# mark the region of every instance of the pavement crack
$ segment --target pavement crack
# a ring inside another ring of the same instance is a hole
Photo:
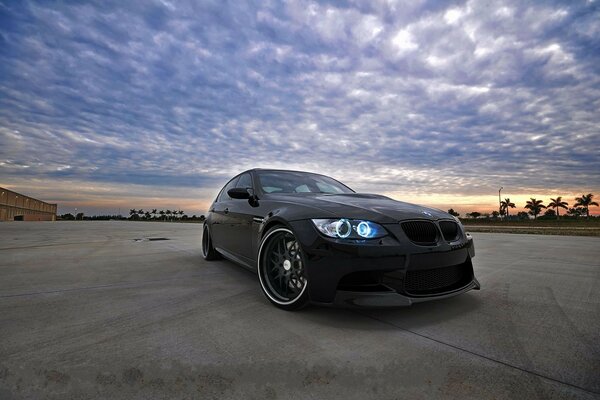
[[[394,323],[356,310],[352,310],[354,313],[404,331],[419,337],[468,354],[510,368],[550,381],[576,389],[591,394],[600,395],[600,392],[594,391],[575,384],[574,384],[525,368],[473,351],[460,346],[449,343],[421,333],[417,332]]]
[[[5,247],[0,248],[0,251],[7,250],[31,249],[36,248],[53,247],[78,245],[97,244],[106,243],[106,239],[101,241],[94,241],[76,242],[62,243],[58,243],[38,244],[25,246]],[[120,240],[118,239],[112,239],[108,241],[115,240]]]
[[[21,293],[4,295],[0,295],[0,298],[25,297],[30,296],[68,292],[101,289],[115,287],[122,287],[135,286],[140,284],[144,284],[177,280],[193,278],[202,276],[204,274],[194,274],[184,277],[168,278],[151,280],[135,281],[120,283],[100,285],[81,287],[51,290],[35,292]]]

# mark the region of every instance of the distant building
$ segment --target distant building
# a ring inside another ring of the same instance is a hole
[[[0,187],[0,221],[56,221],[57,205],[44,202],[40,200],[29,197],[4,188]]]

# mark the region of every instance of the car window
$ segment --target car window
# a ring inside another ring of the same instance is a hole
[[[307,193],[311,192],[309,187],[305,184],[296,187],[294,191],[298,193]]]
[[[244,173],[246,174],[241,175],[236,186],[238,188],[253,188],[251,175],[248,173]]]
[[[311,173],[288,171],[259,171],[257,174],[261,190],[266,193],[322,193],[329,194],[354,193],[351,189],[339,182],[326,176]]]
[[[343,189],[339,187],[323,182],[315,182],[315,184],[319,189],[322,193],[331,193],[335,194],[340,193],[344,193]]]
[[[227,191],[232,188],[236,187],[236,185],[240,177],[236,177],[229,182],[228,182],[226,186],[222,189],[217,199],[217,201],[223,201],[225,200],[232,199],[227,195]]]

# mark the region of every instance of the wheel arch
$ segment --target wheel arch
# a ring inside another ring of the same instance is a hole
[[[285,220],[280,217],[272,217],[265,223],[263,225],[260,230],[259,235],[259,239],[258,243],[260,244],[262,241],[267,232],[268,232],[273,228],[279,226],[281,226],[289,229],[292,230],[291,226]]]

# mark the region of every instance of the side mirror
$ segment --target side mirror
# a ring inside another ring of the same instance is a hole
[[[231,198],[236,199],[250,199],[251,197],[250,193],[249,192],[246,188],[231,188],[233,189],[229,189],[227,193]]]

